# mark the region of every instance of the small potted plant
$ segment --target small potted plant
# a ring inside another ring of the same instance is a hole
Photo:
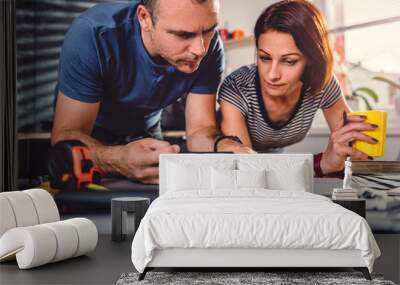
[[[367,110],[371,110],[373,109],[371,104],[369,100],[371,99],[376,103],[379,101],[378,96],[376,92],[372,89],[368,87],[359,87],[351,91],[351,95],[345,95],[346,101],[349,103],[350,107],[354,107],[354,109],[358,109],[358,101],[361,100],[365,103]],[[352,106],[351,101],[353,100],[357,101],[355,102],[356,106]]]
[[[377,104],[379,98],[377,93],[372,89],[368,87],[360,87],[353,89],[351,81],[349,75],[350,74],[349,69],[349,63],[341,58],[337,52],[334,52],[334,59],[335,63],[334,67],[335,69],[335,73],[341,77],[343,81],[343,86],[341,86],[347,103],[351,109],[355,111],[359,110],[359,103],[361,99],[364,102],[367,110],[372,110],[372,106],[370,100]]]

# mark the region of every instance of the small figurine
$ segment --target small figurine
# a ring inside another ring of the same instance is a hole
[[[345,162],[344,175],[343,185],[343,189],[352,189],[351,185],[352,173],[351,165],[352,165],[350,156],[349,158],[348,156]]]

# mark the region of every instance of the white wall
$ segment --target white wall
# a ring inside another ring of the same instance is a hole
[[[238,28],[242,29],[249,35],[253,33],[253,29],[256,21],[258,17],[266,7],[277,1],[272,0],[250,0],[246,1],[242,0],[220,0],[220,26],[226,28],[230,29],[234,29]]]
[[[240,0],[220,0],[220,28],[228,28],[229,30],[240,29],[244,30],[246,36],[253,35],[254,26],[258,17],[266,7],[275,2],[274,0],[250,0],[246,1]],[[255,49],[253,44],[246,44],[244,45],[240,45],[226,50],[226,69],[225,73],[229,74],[241,66],[254,63],[255,57]]]

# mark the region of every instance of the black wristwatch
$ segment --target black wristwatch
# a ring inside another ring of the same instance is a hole
[[[214,146],[214,152],[218,152],[217,147],[218,147],[218,143],[222,140],[224,139],[228,139],[232,140],[241,144],[243,144],[239,137],[237,136],[227,136],[221,135],[223,136],[218,136],[215,141]]]

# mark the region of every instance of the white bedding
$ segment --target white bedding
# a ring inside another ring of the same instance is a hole
[[[175,248],[256,248],[323,249],[359,249],[363,258],[371,273],[374,261],[381,254],[366,220],[354,213],[334,203],[325,197],[311,193],[295,191],[276,191],[261,189],[249,189],[239,191],[219,191],[219,197],[215,197],[215,193],[209,196],[204,192],[190,191],[166,193],[153,202],[141,222],[132,244],[132,261],[136,269],[141,273],[152,258],[155,249]]]

